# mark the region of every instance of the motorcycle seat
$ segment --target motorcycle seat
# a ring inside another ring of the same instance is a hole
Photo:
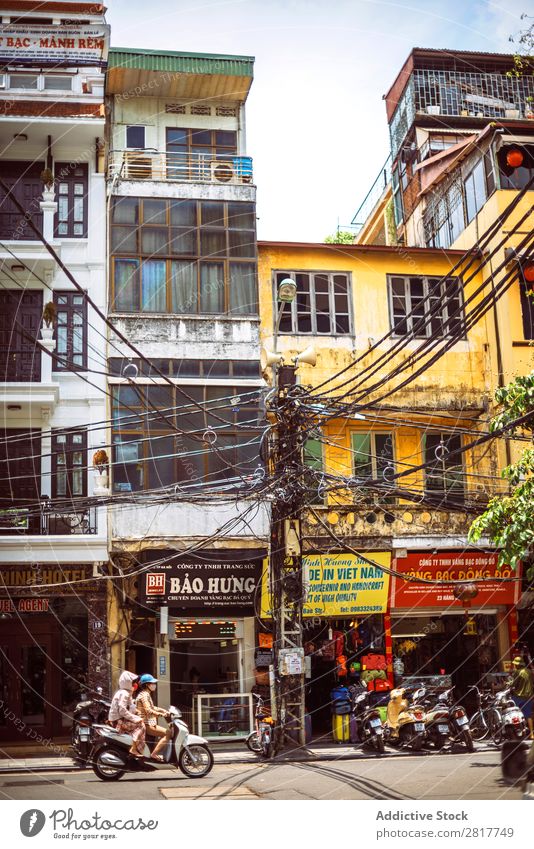
[[[106,736],[112,739],[125,745],[132,746],[133,742],[132,736],[128,734],[120,733],[112,726],[107,725],[102,725],[97,727],[104,730]]]

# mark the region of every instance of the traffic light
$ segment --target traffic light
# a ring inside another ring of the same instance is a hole
[[[505,259],[507,267],[514,265],[518,268],[520,278],[524,283],[527,289],[531,289],[534,284],[534,255],[518,254],[514,248],[507,248],[505,251]]]
[[[528,145],[521,145],[514,143],[502,145],[497,154],[497,159],[499,168],[502,173],[509,177],[515,172],[517,168],[523,167],[530,168],[534,167],[534,151],[532,146]]]

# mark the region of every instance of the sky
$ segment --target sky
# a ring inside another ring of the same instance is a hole
[[[285,241],[323,241],[325,236],[350,223],[390,151],[383,98],[413,46],[510,53],[509,37],[522,29],[521,13],[534,13],[532,0],[508,0],[501,2],[462,0],[409,0],[402,2],[384,0],[196,0],[109,0],[107,18],[111,26],[113,46],[255,56],[254,81],[247,102],[247,154],[253,157],[257,190],[258,238]]]

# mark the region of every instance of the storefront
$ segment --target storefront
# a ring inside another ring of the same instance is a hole
[[[509,651],[514,639],[516,617],[515,606],[519,598],[520,576],[509,568],[498,569],[496,552],[464,551],[406,552],[393,560],[393,570],[407,577],[393,576],[391,584],[391,631],[397,679],[402,673],[406,676],[450,675],[460,697],[467,692],[470,685],[481,682],[490,674],[502,672],[509,662]],[[470,581],[476,588],[476,594],[468,601],[463,602],[454,596],[454,586],[446,581]],[[417,578],[441,583],[426,584]]]
[[[140,582],[139,601],[145,616],[149,610],[156,619],[156,630],[160,645],[152,664],[152,670],[160,680],[160,702],[167,695],[170,702],[180,707],[194,728],[198,729],[200,720],[203,733],[220,737],[244,736],[250,729],[249,693],[254,683],[254,621],[255,603],[259,603],[259,593],[264,550],[195,551],[193,555],[182,555],[169,551],[151,551],[146,558],[154,564],[148,567]]]
[[[306,711],[310,715],[313,735],[329,732],[331,725],[331,691],[338,683],[349,684],[364,683],[369,689],[386,693],[392,682],[392,659],[387,610],[389,583],[389,574],[380,567],[390,568],[390,552],[363,552],[361,557],[352,553],[312,553],[303,557],[303,571],[307,579],[307,599],[304,606],[303,635],[306,664]],[[265,567],[263,578],[261,617],[265,627],[257,629],[255,660],[258,686],[265,688],[268,664],[272,661],[269,635],[272,629],[272,616],[268,571]],[[269,696],[266,688],[263,695]]]
[[[79,698],[81,691],[88,687],[103,686],[106,690],[109,685],[108,645],[105,583],[91,580],[92,566],[8,566],[2,569],[3,587],[0,591],[0,740],[37,742],[53,737],[64,737],[70,734],[72,711]]]

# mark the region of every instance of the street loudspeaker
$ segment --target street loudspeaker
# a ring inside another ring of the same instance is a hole
[[[260,354],[260,361],[261,369],[264,370],[269,367],[273,367],[275,365],[280,365],[283,361],[283,357],[281,353],[272,352],[265,348],[262,348]]]
[[[317,355],[315,350],[313,346],[309,346],[302,352],[296,356],[294,360],[297,365],[305,363],[315,367],[317,360]]]

